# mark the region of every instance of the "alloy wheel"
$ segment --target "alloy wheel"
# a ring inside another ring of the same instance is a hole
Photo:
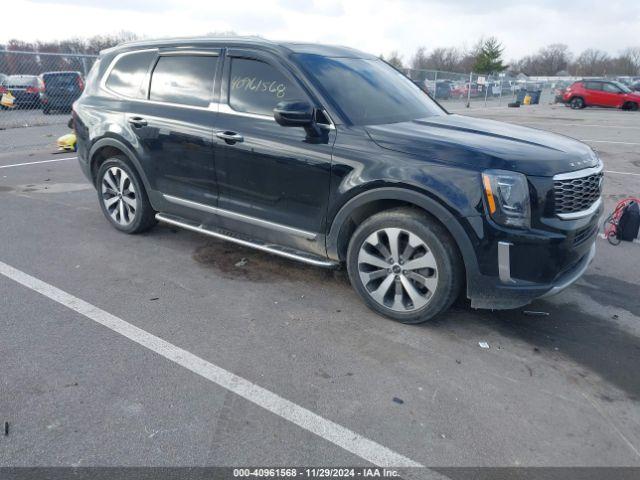
[[[112,219],[118,224],[122,226],[128,226],[134,221],[138,207],[138,202],[134,184],[128,174],[122,169],[118,167],[112,167],[105,171],[101,184],[102,201],[106,210]]]
[[[367,237],[361,246],[358,255],[358,271],[361,281],[371,298],[381,305],[397,312],[411,312],[426,306],[434,296],[438,282],[438,271],[435,258],[427,243],[409,230],[398,228],[385,228],[372,233]]]

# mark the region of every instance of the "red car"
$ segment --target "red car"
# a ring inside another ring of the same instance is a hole
[[[634,92],[622,83],[604,80],[583,80],[574,83],[565,90],[562,96],[563,102],[574,109],[579,109],[589,106],[609,107],[627,110],[638,110],[640,103],[640,93]]]

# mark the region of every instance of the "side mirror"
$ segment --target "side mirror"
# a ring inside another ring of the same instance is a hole
[[[309,103],[302,101],[284,101],[277,104],[273,111],[276,122],[282,126],[288,126],[293,127],[300,126],[305,127],[312,124],[314,116],[314,109]]]

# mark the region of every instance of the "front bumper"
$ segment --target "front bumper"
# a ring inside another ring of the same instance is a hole
[[[546,298],[558,294],[576,282],[585,272],[595,257],[596,245],[594,241],[585,255],[574,265],[560,275],[552,283],[537,283],[511,279],[504,276],[504,271],[500,278],[490,277],[483,277],[476,280],[474,291],[471,297],[471,303],[473,308],[504,309],[517,308],[528,304],[532,301],[539,298]],[[507,256],[507,261],[511,260]]]

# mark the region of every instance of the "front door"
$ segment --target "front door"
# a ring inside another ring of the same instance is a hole
[[[276,59],[257,52],[242,50],[229,50],[226,55],[216,136],[216,169],[219,194],[218,205],[223,216],[232,221],[234,229],[254,234],[261,238],[314,251],[324,249],[321,234],[325,225],[330,176],[332,146],[335,139],[335,130],[328,124],[322,127],[320,136],[310,137],[303,127],[282,127],[274,120],[273,109],[279,101],[302,100],[319,107],[285,66]]]
[[[161,51],[151,74],[147,101],[139,102],[136,112],[129,114],[128,121],[136,133],[145,151],[154,189],[160,193],[166,202],[166,211],[188,217],[205,218],[209,215],[208,207],[215,207],[217,199],[217,189],[215,179],[213,134],[216,127],[217,111],[213,96],[215,75],[218,67],[219,51],[208,50],[188,53]]]
[[[622,93],[623,93],[621,89],[615,85],[611,83],[603,83],[603,106],[612,107],[619,107],[621,102]]]

